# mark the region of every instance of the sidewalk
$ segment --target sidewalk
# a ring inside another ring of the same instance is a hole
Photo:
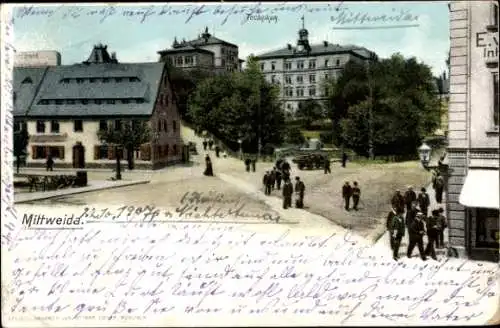
[[[442,204],[438,204],[435,199],[435,191],[430,184],[426,189],[430,199],[430,204],[429,213],[434,209],[441,207],[445,210],[446,204],[443,202]],[[382,247],[387,250],[388,254],[391,253],[390,243],[389,236],[387,230],[377,241],[374,245]],[[406,257],[406,254],[409,241],[408,231],[406,229],[405,234],[402,240],[399,252],[399,257]],[[447,256],[447,248],[441,249],[436,249],[436,254],[438,257],[443,256]],[[445,248],[448,243],[448,229],[444,229],[444,242]],[[419,256],[419,252],[417,246],[413,251],[413,257]],[[427,244],[427,236],[424,236],[424,249]],[[443,200],[446,200],[446,196],[443,192]]]
[[[85,187],[73,188],[68,188],[50,191],[31,192],[21,193],[15,194],[14,199],[15,204],[25,203],[35,201],[77,194],[108,189],[116,188],[140,184],[145,184],[151,182],[148,180],[137,180],[129,181],[131,180],[111,181],[105,180],[103,181],[92,181],[89,185]]]

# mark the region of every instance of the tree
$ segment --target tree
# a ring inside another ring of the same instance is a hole
[[[13,140],[13,154],[16,158],[16,169],[17,173],[19,173],[21,158],[27,155],[27,148],[29,141],[29,135],[26,129],[22,127],[19,131],[15,131],[14,133]]]
[[[248,57],[246,69],[242,72],[238,72],[211,77],[201,82],[189,98],[188,114],[198,130],[206,130],[233,150],[237,150],[239,146],[237,140],[242,139],[242,150],[254,153],[258,151],[258,144],[259,138],[263,147],[268,144],[279,145],[283,142],[284,120],[284,115],[279,102],[279,91],[276,86],[267,82],[260,71],[257,61],[252,57]]]
[[[296,145],[302,145],[304,144],[306,140],[301,131],[300,128],[299,128],[295,126],[291,126],[293,127],[289,127],[286,131],[286,137],[285,139],[286,143]]]
[[[325,118],[324,111],[320,103],[315,100],[311,98],[306,100],[299,102],[298,107],[296,114],[297,118],[303,121],[305,129],[310,129],[312,122]]]
[[[143,120],[134,120],[132,121],[127,121],[122,127],[115,129],[111,124],[104,130],[98,131],[98,138],[108,144],[115,146],[117,149],[121,147],[127,150],[128,158],[127,157],[129,171],[134,168],[134,159],[133,155],[134,151],[138,149],[140,145],[144,144],[150,140],[150,129],[147,122]],[[119,152],[116,151],[116,175],[117,180],[121,180],[121,170]]]

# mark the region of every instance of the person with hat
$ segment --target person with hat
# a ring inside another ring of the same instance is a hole
[[[406,210],[409,211],[411,208],[412,203],[416,201],[417,200],[417,196],[413,189],[413,186],[410,185],[409,187],[408,185],[408,189],[405,193],[404,197],[404,201],[406,206]]]
[[[343,196],[345,207],[344,205],[345,210],[349,211],[349,207],[350,199],[352,195],[352,188],[349,183],[349,182],[346,181],[342,188],[342,198]]]
[[[417,198],[417,201],[419,205],[420,211],[426,216],[428,216],[428,209],[430,205],[430,199],[428,193],[426,192],[426,188],[421,188],[421,190]]]
[[[390,228],[391,238],[392,236],[391,243],[391,247],[393,251],[393,258],[396,262],[399,258],[399,250],[401,243],[403,236],[404,238],[405,230],[405,224],[403,220],[403,218],[401,214],[396,214],[392,216],[392,220]]]
[[[263,182],[262,180],[265,190],[265,195],[270,195],[271,193],[271,179],[270,172],[268,171],[266,171],[265,175],[264,173]]]
[[[286,209],[289,207],[291,207],[293,191],[293,186],[289,178],[285,179],[285,182],[282,189],[283,197],[283,208]]]
[[[430,255],[432,259],[437,260],[436,254],[434,246],[437,241],[439,233],[441,229],[440,224],[441,226],[439,215],[439,210],[433,210],[431,216],[427,218],[427,231],[428,241],[427,245],[425,249],[425,254],[426,256]]]
[[[416,245],[418,246],[419,253],[422,260],[426,261],[426,256],[424,251],[423,242],[423,237],[425,233],[425,227],[423,219],[424,217],[423,213],[418,212],[415,219],[411,224],[409,228],[409,243],[407,251],[407,258],[411,258],[413,250]]]
[[[296,205],[297,208],[303,208],[304,204],[303,203],[305,190],[305,186],[303,182],[299,179],[301,178],[297,176],[295,179],[296,179],[295,190],[297,196]]]
[[[439,214],[440,222],[440,228],[441,228],[438,234],[437,243],[437,248],[439,249],[444,248],[444,231],[447,227],[447,222],[446,218],[444,214],[444,210],[441,206],[438,210]]]
[[[403,213],[404,211],[404,198],[400,190],[396,190],[395,193],[392,198],[391,201],[392,208],[398,213]]]

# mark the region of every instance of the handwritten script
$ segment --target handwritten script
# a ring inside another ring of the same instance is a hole
[[[160,225],[89,225],[84,230],[72,231],[25,230],[13,243],[6,268],[10,279],[7,287],[6,324],[20,322],[41,326],[43,322],[66,327],[71,322],[83,321],[87,324],[107,322],[111,325],[126,319],[129,326],[134,320],[165,325],[208,324],[204,321],[208,315],[214,324],[235,325],[289,320],[295,324],[361,324],[367,322],[386,325],[483,323],[491,316],[498,304],[498,266],[494,264],[453,260],[423,262],[415,259],[396,262],[380,256],[380,250],[372,248],[353,235],[313,231],[266,225],[265,229],[253,226],[205,223],[167,223]]]

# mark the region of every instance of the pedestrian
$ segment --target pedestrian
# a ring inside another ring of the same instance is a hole
[[[304,199],[305,187],[304,183],[299,179],[301,178],[297,176],[295,179],[296,179],[295,190],[297,199],[296,200],[296,207],[299,208],[303,208],[304,204]]]
[[[330,159],[326,157],[324,159],[324,174],[331,173],[330,164]]]
[[[394,249],[394,239],[392,233],[392,225],[393,217],[397,215],[399,215],[398,214],[396,210],[397,209],[391,208],[391,211],[388,213],[386,223],[386,228],[389,233],[390,245],[391,249]]]
[[[421,190],[417,198],[417,201],[419,205],[420,211],[421,212],[426,216],[428,216],[428,208],[430,205],[430,199],[428,193],[426,192],[426,188],[421,188]]]
[[[270,182],[270,172],[268,171],[267,170],[263,177],[263,180],[262,180],[265,192],[265,195],[270,195],[271,191]]]
[[[214,146],[214,142],[211,138],[208,142],[209,150],[212,150],[213,144]]]
[[[440,225],[439,210],[433,210],[431,216],[427,220],[427,232],[428,240],[427,245],[425,249],[425,255],[428,256],[430,255],[432,259],[437,260],[435,249],[434,247],[437,242],[438,236],[441,229]]]
[[[444,179],[440,173],[438,173],[436,177],[435,186],[435,198],[437,203],[440,204],[442,203],[442,198],[444,187]]]
[[[410,210],[406,211],[405,222],[405,224],[409,231],[411,225],[419,212],[417,208],[417,202],[413,202],[411,207]],[[403,213],[402,211],[401,214]]]
[[[280,190],[281,188],[282,177],[282,173],[280,169],[277,169],[276,172],[276,186],[277,190]]]
[[[290,174],[290,170],[291,168],[289,163],[285,160],[284,160],[281,165],[282,171],[289,175]]]
[[[47,158],[46,165],[46,170],[49,171],[53,171],[54,162],[53,158],[51,154],[49,154]]]
[[[417,196],[415,192],[414,191],[412,186],[408,186],[408,188],[404,196],[404,200],[406,207],[406,209],[407,211],[411,209],[411,206],[413,202],[417,200]]]
[[[396,262],[399,258],[399,251],[402,239],[404,237],[405,233],[405,225],[402,217],[401,214],[396,214],[392,216],[392,217],[390,229],[391,237],[392,235],[392,240],[391,247],[393,251],[393,258]]]
[[[404,211],[404,198],[400,191],[401,190],[396,190],[391,200],[391,204],[394,209],[395,209],[397,213],[403,213]]]
[[[444,214],[444,210],[441,206],[438,210],[439,214],[440,223],[440,227],[441,229],[439,231],[437,241],[437,248],[442,249],[440,248],[444,248],[444,230],[448,227],[446,218]]]
[[[342,167],[344,168],[346,167],[346,163],[348,158],[347,154],[344,152],[343,151],[342,158]]]
[[[352,194],[353,204],[353,208],[356,212],[358,209],[358,205],[360,198],[361,191],[356,181],[354,181],[353,183]]]
[[[274,190],[275,186],[276,178],[276,169],[274,166],[270,173],[270,178],[271,190]]]
[[[204,151],[208,150],[207,149],[207,147],[208,143],[206,139],[202,142]]]
[[[284,159],[280,158],[276,161],[275,165],[278,170],[282,170],[282,166],[283,160]]]
[[[411,258],[413,250],[416,244],[418,247],[419,253],[422,260],[426,261],[426,256],[424,251],[423,242],[423,237],[425,233],[425,228],[423,218],[423,213],[419,212],[416,216],[415,220],[414,220],[410,226],[409,233],[409,243],[407,251],[407,258]]]
[[[250,158],[246,158],[245,161],[246,172],[250,172],[250,168],[251,162]]]
[[[216,145],[215,147],[216,157],[220,157],[219,152],[220,154],[220,149],[219,145]]]
[[[208,154],[206,154],[205,160],[206,168],[204,172],[204,175],[207,176],[212,176],[214,175],[213,172],[212,162]]]
[[[349,205],[350,199],[352,195],[352,188],[349,183],[350,182],[345,182],[345,183],[342,188],[342,196],[344,200],[345,204],[345,208],[348,212],[349,210]]]
[[[284,184],[283,187],[283,208],[286,209],[289,207],[291,207],[292,201],[293,190],[293,186],[290,180],[291,179],[286,179]]]
[[[256,160],[254,157],[251,161],[252,168],[252,172],[256,172]]]

